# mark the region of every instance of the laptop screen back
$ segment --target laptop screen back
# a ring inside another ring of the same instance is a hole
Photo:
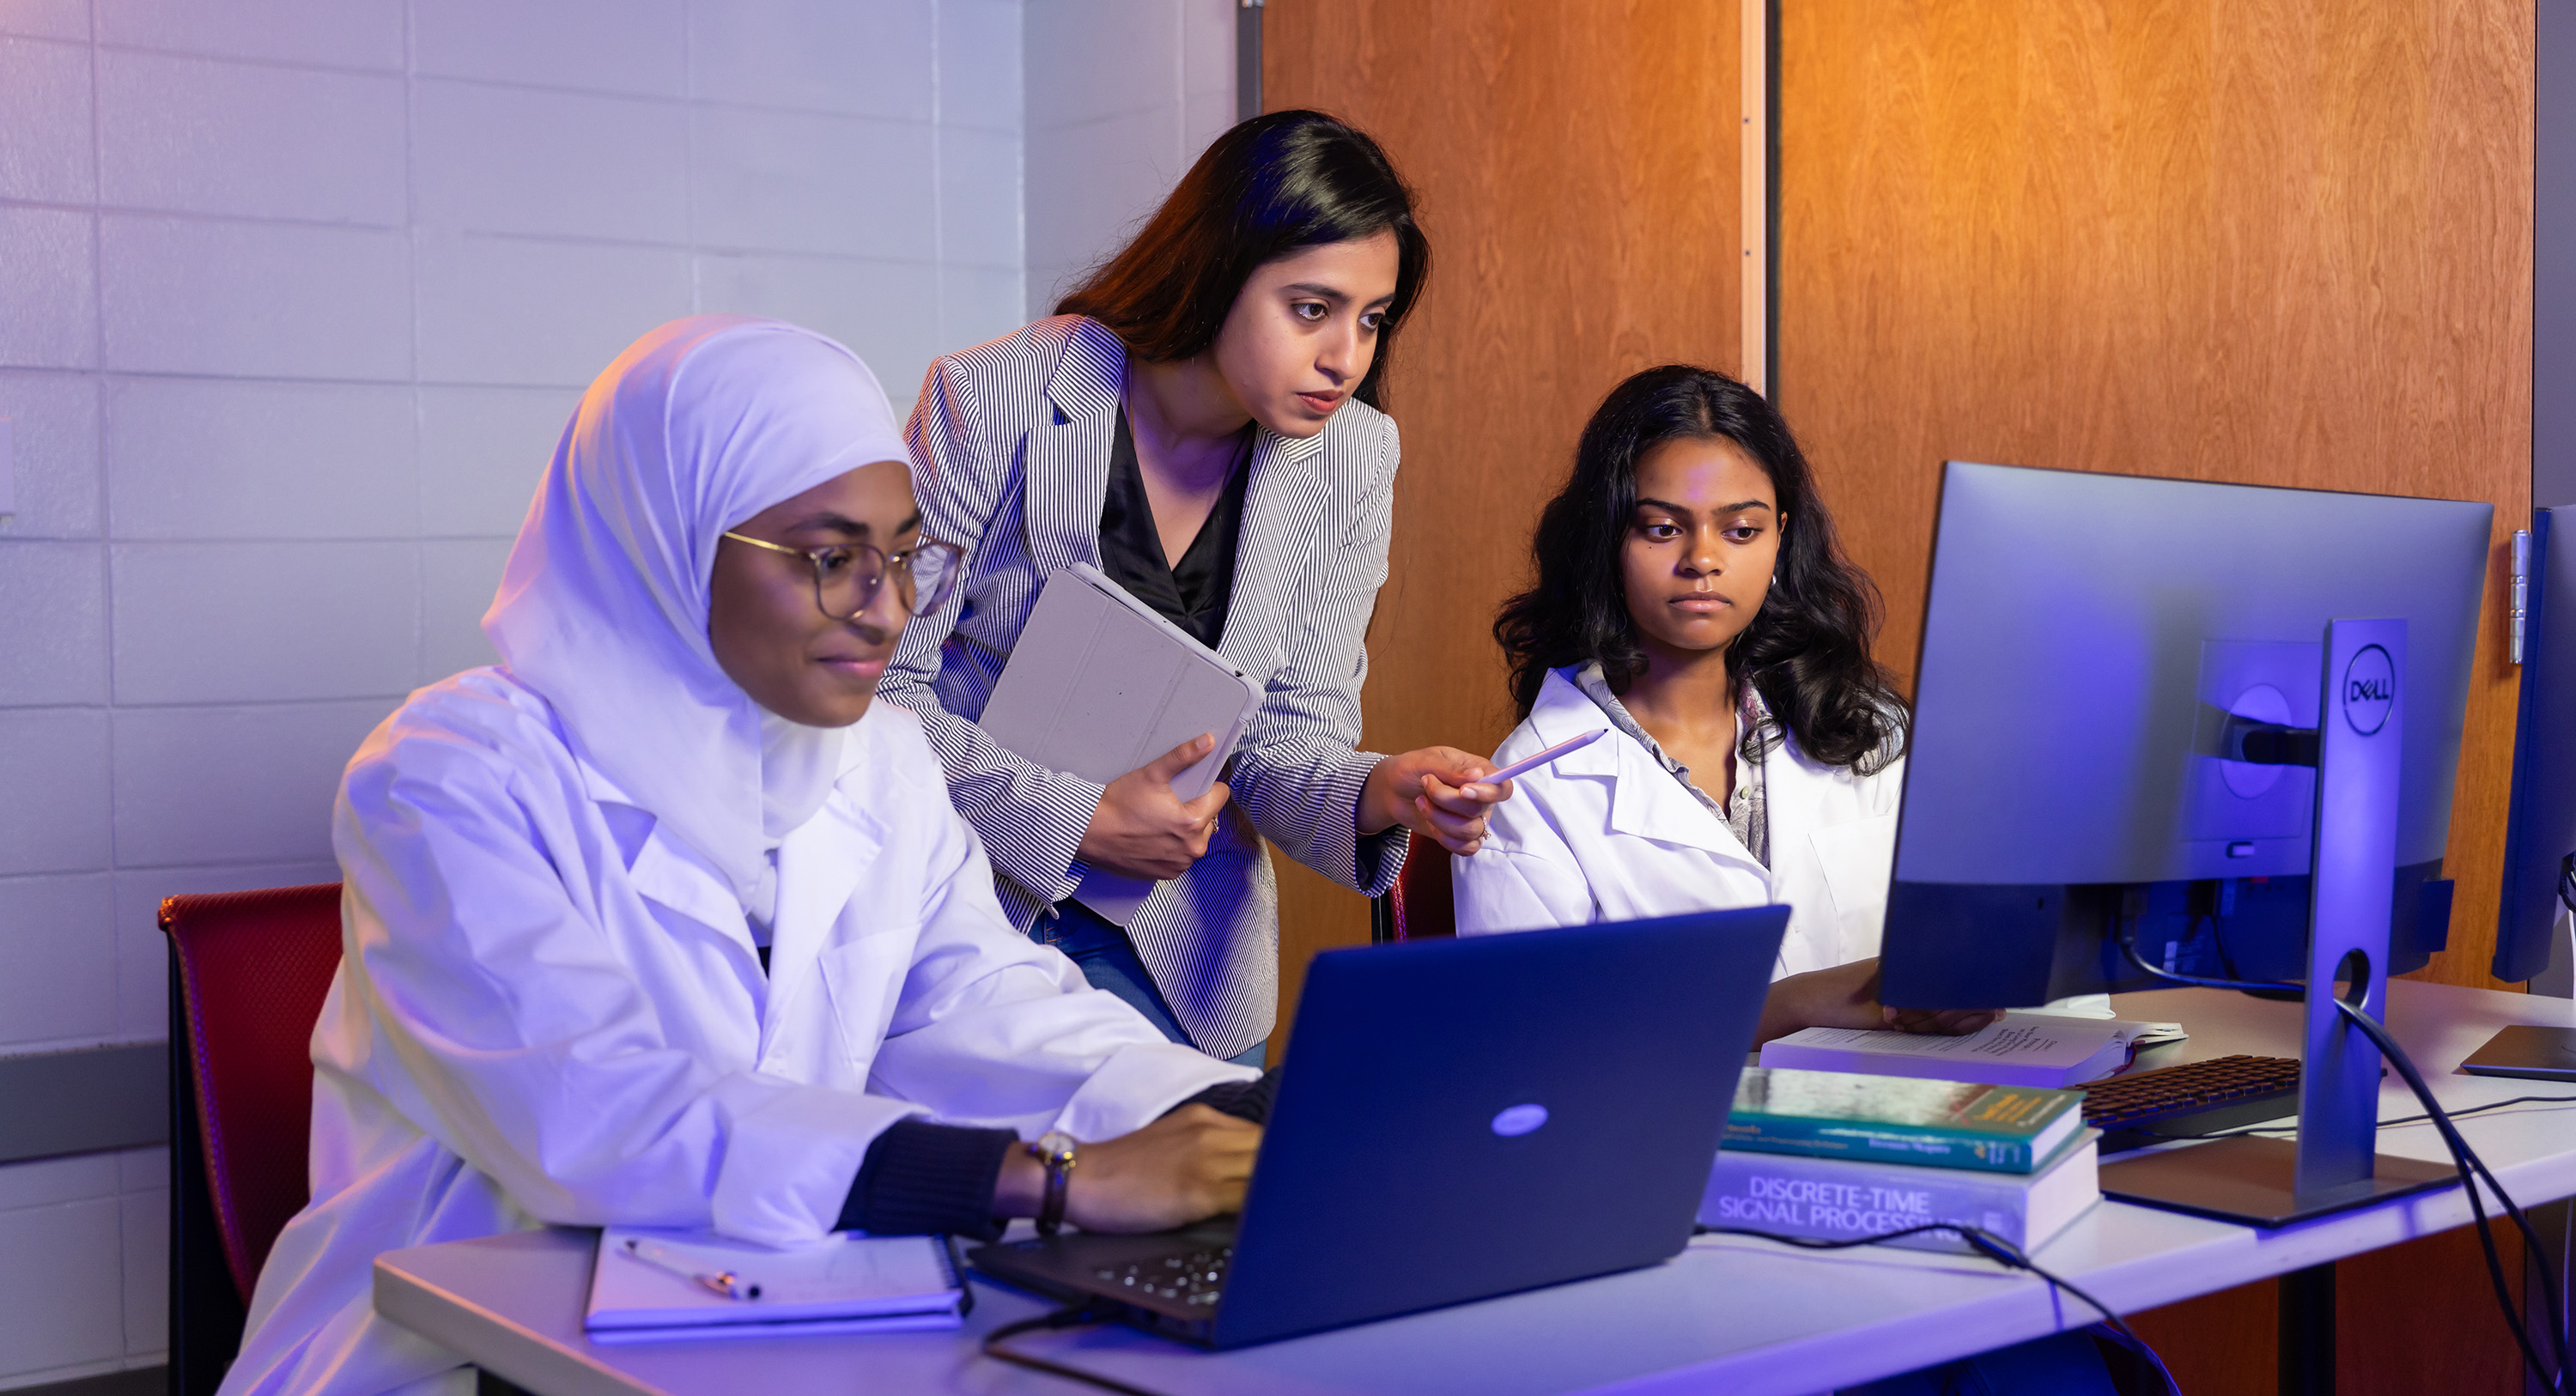
[[[1215,1345],[1229,1347],[1650,1264],[1686,1245],[1786,926],[1787,908],[1767,907],[1634,922],[1336,951],[1317,956],[1309,971],[1215,1326]]]

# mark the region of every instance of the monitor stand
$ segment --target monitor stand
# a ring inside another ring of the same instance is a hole
[[[2370,1039],[2347,1023],[2328,996],[2344,980],[2343,998],[2384,1023],[2385,969],[2390,940],[2405,694],[2406,623],[2402,619],[2336,620],[2328,624],[2314,759],[2319,769],[2314,820],[2311,923],[2297,1141],[2241,1136],[2138,1154],[2101,1166],[2102,1193],[2126,1201],[2270,1227],[2456,1181],[2454,1167],[2375,1153],[2381,1057]],[[2304,743],[2282,742],[2276,749],[2295,749],[2304,757]]]

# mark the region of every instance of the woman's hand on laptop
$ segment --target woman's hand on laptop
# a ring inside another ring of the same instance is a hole
[[[1214,736],[1204,733],[1108,784],[1077,849],[1085,865],[1124,876],[1163,880],[1180,877],[1207,850],[1217,818],[1230,796],[1230,787],[1219,780],[1197,799],[1183,802],[1172,792],[1171,781],[1214,746]]]
[[[1478,850],[1486,833],[1486,814],[1490,807],[1511,795],[1512,783],[1478,784],[1480,778],[1496,770],[1491,762],[1451,747],[1431,747],[1382,758],[1368,776],[1359,801],[1359,832],[1368,836],[1398,825],[1437,841],[1451,853],[1470,857]]]
[[[1164,1230],[1240,1210],[1262,1135],[1261,1127],[1202,1105],[1187,1105],[1130,1134],[1106,1141],[1080,1144],[1066,1188],[1066,1221],[1087,1231],[1137,1233]],[[1007,1157],[996,1191],[996,1207],[1006,1216],[1035,1216],[1043,1199],[1045,1170],[1035,1159],[1016,1149]]]
[[[1933,1010],[1890,1008],[1879,1002],[1880,962],[1874,957],[1826,969],[1788,976],[1774,983],[1766,997],[1755,1045],[1811,1027],[1886,1029],[1932,1035],[1965,1035],[1981,1030],[2001,1016],[1999,1010]]]

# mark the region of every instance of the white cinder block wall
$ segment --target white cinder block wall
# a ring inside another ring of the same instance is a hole
[[[490,658],[476,625],[535,480],[584,382],[644,328],[694,310],[776,314],[834,333],[871,361],[901,408],[931,355],[1009,331],[1139,220],[1234,112],[1231,0],[999,0],[0,0],[0,416],[15,424],[15,514],[0,516],[0,1055],[163,1038],[166,988],[153,910],[163,895],[334,879],[325,822],[336,775],[358,738],[412,687]],[[166,1152],[145,1149],[0,1167],[0,1389],[159,1363],[165,1346]]]
[[[530,491],[582,384],[642,329],[693,310],[773,313],[835,333],[872,362],[901,407],[931,355],[1008,331],[1145,212],[1232,111],[1232,1],[841,0],[0,0],[0,411],[16,428],[16,514],[0,518],[0,1054],[163,1037],[163,951],[151,915],[162,895],[331,879],[325,817],[337,772],[361,735],[412,687],[489,658],[476,625]],[[166,1154],[156,1148],[0,1167],[0,1388],[160,1362],[165,1341]]]
[[[1023,31],[1026,59],[1027,316],[1049,315],[1062,291],[1136,228],[1213,138],[1236,121],[1235,41],[1239,0],[1028,0]]]

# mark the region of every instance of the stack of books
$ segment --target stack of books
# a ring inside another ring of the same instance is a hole
[[[2094,1132],[2082,1125],[2081,1092],[1829,1071],[1753,1068],[1744,1071],[1700,1212],[1701,1225],[1821,1239],[1859,1239],[1942,1222],[1977,1227],[2026,1250],[2043,1244],[2099,1199]],[[1931,1230],[1889,1243],[1923,1249],[1973,1250],[1957,1232]]]

